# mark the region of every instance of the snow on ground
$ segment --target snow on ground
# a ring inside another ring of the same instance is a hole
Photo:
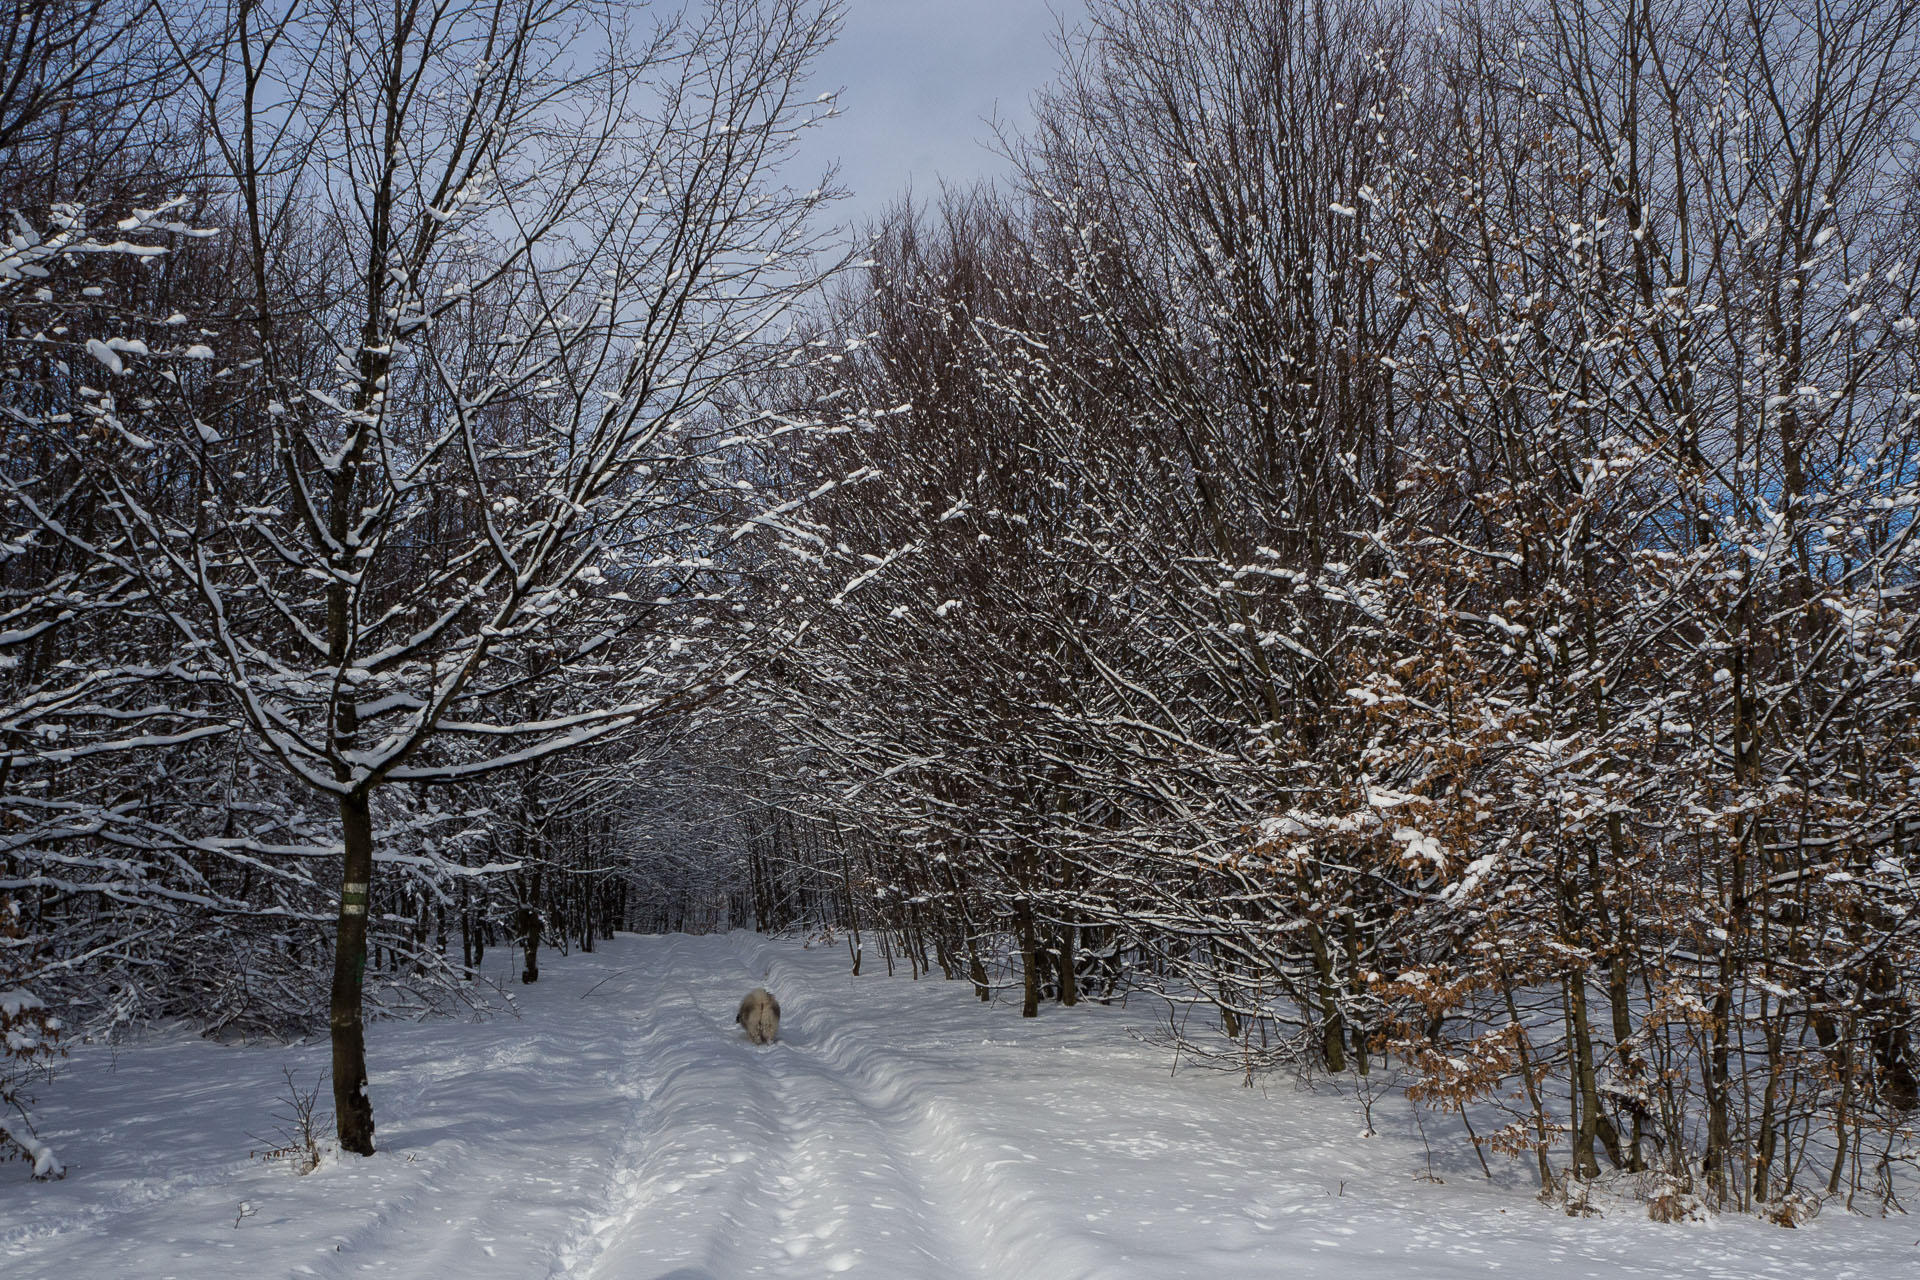
[[[247,1154],[273,1133],[283,1065],[311,1085],[325,1068],[325,1045],[225,1047],[176,1032],[117,1051],[82,1045],[59,1080],[42,1091],[41,1124],[72,1170],[65,1182],[29,1183],[21,1166],[0,1166],[0,1276],[97,1280],[276,1276],[648,1280],[855,1276],[941,1280],[1205,1277],[1635,1276],[1888,1278],[1920,1274],[1920,1226],[1828,1212],[1797,1231],[1740,1218],[1662,1227],[1628,1207],[1580,1220],[1537,1202],[1517,1178],[1489,1186],[1454,1134],[1434,1134],[1442,1184],[1424,1180],[1426,1157],[1403,1100],[1376,1104],[1377,1137],[1363,1138],[1353,1099],[1276,1080],[1249,1090],[1231,1075],[1171,1068],[1168,1053],[1139,1039],[1161,1016],[1150,1002],[1047,1010],[1037,1022],[975,1001],[967,984],[846,974],[846,952],[740,935],[618,938],[592,954],[545,958],[538,986],[514,989],[520,1015],[481,1023],[377,1024],[369,1037],[380,1154],[330,1159],[306,1178]],[[785,1008],[781,1043],[751,1047],[731,1021],[740,994],[764,981]]]

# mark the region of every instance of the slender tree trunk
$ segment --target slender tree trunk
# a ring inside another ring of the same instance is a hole
[[[1781,1083],[1785,1068],[1783,1057],[1785,1010],[1774,1012],[1764,994],[1760,1006],[1760,1021],[1764,1029],[1768,1068],[1767,1080],[1763,1092],[1761,1112],[1756,1127],[1757,1150],[1755,1154],[1752,1184],[1753,1201],[1758,1204],[1766,1203],[1771,1193],[1771,1177],[1777,1151],[1776,1124]]]
[[[1078,926],[1068,925],[1062,929],[1062,941],[1059,953],[1059,1001],[1064,1006],[1071,1007],[1077,1005],[1079,998],[1076,969],[1076,938]]]
[[[1017,924],[1023,964],[1023,993],[1022,1016],[1029,1018],[1038,1017],[1039,1002],[1038,943],[1029,909],[1023,900],[1018,909]]]
[[[1354,986],[1357,995],[1364,989],[1362,951],[1357,914],[1349,914],[1345,922],[1345,933],[1349,980]],[[1348,1023],[1352,1057],[1359,1075],[1364,1078],[1370,1075],[1371,1041],[1367,1026],[1350,1019]]]
[[[1883,956],[1869,965],[1866,1004],[1873,1014],[1870,1041],[1877,1065],[1882,1095],[1892,1109],[1898,1112],[1909,1112],[1920,1106],[1920,1077],[1916,1077],[1908,1027],[1913,1026],[1913,1009],[1895,969]],[[1891,937],[1898,926],[1894,921],[1875,922]]]
[[[1225,963],[1221,957],[1217,939],[1209,938],[1208,943],[1208,953],[1214,984],[1218,995],[1217,1004],[1224,1033],[1229,1039],[1238,1039],[1240,1035],[1240,1020],[1234,1009],[1234,998],[1226,975],[1227,971]]]
[[[842,894],[847,910],[853,976],[859,976],[863,956],[858,909],[847,844],[840,836],[839,824],[836,818],[833,825],[834,836],[840,852]]]
[[[538,953],[542,938],[543,923],[539,910],[532,908],[523,908],[520,920],[521,942],[524,949],[524,961],[522,977],[523,984],[532,984],[539,980]]]
[[[1318,924],[1310,919],[1306,930],[1318,980],[1321,1021],[1323,1061],[1326,1069],[1333,1074],[1343,1073],[1347,1067],[1344,1042],[1345,1026],[1337,1001],[1334,969],[1326,942]]]
[[[1640,1079],[1640,1071],[1631,1051],[1632,1025],[1627,958],[1629,945],[1626,907],[1616,911],[1601,887],[1607,882],[1597,844],[1589,843],[1587,851],[1592,902],[1607,946],[1608,1005],[1611,1021],[1616,1075],[1628,1087]],[[1630,1145],[1622,1151],[1622,1137],[1603,1111],[1598,1115],[1598,1130],[1615,1164],[1637,1173],[1645,1168],[1642,1152],[1643,1124],[1641,1109],[1633,1107]],[[1621,815],[1610,812],[1607,824],[1609,849],[1614,869],[1630,865]],[[1596,695],[1601,731],[1606,732],[1605,700]],[[1597,653],[1597,641],[1589,640],[1589,653]]]
[[[1630,1049],[1632,1030],[1628,997],[1629,985],[1623,942],[1619,942],[1609,961],[1609,1000],[1615,1039],[1614,1048],[1617,1064],[1616,1071],[1622,1081],[1631,1084],[1641,1079],[1640,1067]],[[1626,1167],[1629,1171],[1640,1172],[1646,1168],[1643,1152],[1644,1131],[1642,1106],[1636,1104],[1632,1109],[1630,1143],[1625,1152]]]
[[[1601,1118],[1588,1009],[1585,971],[1576,969],[1564,978],[1568,1002],[1569,1026],[1578,1109],[1573,1128],[1573,1154],[1575,1175],[1584,1180],[1596,1179],[1600,1172],[1594,1148]],[[1617,1167],[1619,1159],[1610,1142],[1608,1153]]]
[[[1513,989],[1505,974],[1500,974],[1501,991],[1514,1033],[1514,1045],[1520,1068],[1519,1076],[1528,1102],[1535,1131],[1535,1155],[1542,1196],[1549,1195],[1555,1190],[1557,1183],[1550,1164],[1550,1131],[1544,1102],[1539,1093],[1528,1040],[1513,993]]]
[[[368,902],[373,850],[373,838],[369,799],[365,792],[352,792],[339,799],[344,848],[343,871],[329,1016],[332,1051],[332,1075],[338,1139],[343,1150],[367,1156],[374,1153],[374,1120],[367,1088],[362,997],[367,957]]]
[[[1731,979],[1723,963],[1720,990],[1716,993],[1711,1010],[1705,1079],[1708,1110],[1706,1144],[1703,1168],[1716,1200],[1723,1201],[1727,1195],[1729,1167],[1731,1162],[1730,1083],[1729,1073],[1730,1061],[1729,1026],[1732,1014]]]

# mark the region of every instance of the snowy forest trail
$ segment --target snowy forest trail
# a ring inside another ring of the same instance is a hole
[[[640,1054],[649,1078],[642,1140],[617,1173],[607,1207],[589,1221],[584,1238],[565,1249],[555,1274],[607,1280],[639,1275],[813,1275],[846,1272],[862,1261],[877,1274],[924,1276],[932,1280],[971,1280],[991,1273],[965,1261],[965,1238],[923,1171],[941,1166],[932,1151],[911,1149],[915,1116],[899,1092],[877,1090],[862,1079],[845,1048],[814,1034],[816,1006],[797,968],[774,959],[783,950],[737,935],[728,939],[667,938],[629,983],[654,989]],[[741,1038],[730,1017],[741,994],[762,982],[786,993],[782,1040],[770,1047],[755,1047]],[[671,1264],[690,1255],[697,1269],[674,1271]]]
[[[1142,1039],[1165,1015],[1150,1002],[1047,1010],[1038,1021],[974,1001],[967,984],[848,973],[846,951],[740,935],[617,938],[592,953],[548,958],[537,986],[511,988],[519,1015],[475,1023],[377,1024],[370,1049],[381,1152],[369,1160],[332,1158],[306,1178],[247,1155],[271,1129],[283,1066],[311,1084],[325,1065],[325,1045],[224,1047],[186,1035],[156,1034],[115,1054],[86,1045],[42,1099],[43,1130],[70,1161],[64,1183],[0,1182],[0,1277],[400,1277],[434,1280],[721,1280],[842,1275],[933,1280],[1216,1277],[1717,1276],[1896,1277],[1920,1261],[1912,1226],[1829,1213],[1794,1232],[1735,1217],[1692,1227],[1658,1227],[1629,1204],[1580,1220],[1534,1201],[1515,1169],[1490,1186],[1455,1143],[1437,1143],[1436,1184],[1403,1100],[1376,1102],[1377,1137],[1364,1139],[1353,1097],[1276,1080],[1249,1090],[1231,1075],[1170,1070],[1168,1052]],[[781,1041],[752,1047],[731,1021],[741,994],[764,983],[784,1005]],[[504,980],[508,956],[496,952],[487,967]]]

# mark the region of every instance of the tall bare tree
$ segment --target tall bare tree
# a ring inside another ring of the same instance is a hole
[[[793,356],[779,331],[782,312],[813,283],[811,217],[822,191],[782,186],[775,171],[800,131],[830,110],[799,92],[809,61],[833,31],[833,8],[791,0],[724,0],[644,27],[644,13],[600,3],[248,3],[231,9],[218,55],[193,72],[220,181],[232,197],[240,330],[156,403],[91,472],[116,527],[93,548],[165,603],[179,667],[216,683],[264,758],[337,809],[341,857],[330,1014],[339,1138],[347,1151],[374,1150],[361,1014],[375,858],[375,794],[392,784],[447,784],[524,763],[684,706],[716,680],[727,653],[706,546],[751,506],[719,473],[732,437],[708,410],[720,381]],[[101,347],[96,376],[109,389],[141,356]],[[158,467],[194,502],[157,503],[145,481]],[[121,406],[106,389],[95,403],[112,416]]]

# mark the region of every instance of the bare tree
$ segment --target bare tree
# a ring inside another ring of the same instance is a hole
[[[717,680],[731,655],[705,545],[748,507],[718,475],[731,435],[706,409],[721,380],[794,355],[778,336],[781,313],[813,283],[809,217],[823,193],[780,186],[774,171],[798,132],[830,109],[798,94],[809,60],[833,30],[831,5],[723,2],[643,32],[616,5],[504,1],[486,5],[243,4],[232,11],[218,56],[193,72],[213,150],[234,202],[242,332],[142,419],[142,433],[91,470],[116,527],[92,549],[162,599],[181,667],[216,683],[264,758],[336,807],[342,854],[330,1012],[338,1134],[347,1151],[373,1151],[361,1013],[375,857],[375,792],[393,784],[448,784],[526,762],[686,706]],[[153,502],[143,480],[162,464],[198,496],[186,507]],[[139,357],[100,352],[107,385]]]

